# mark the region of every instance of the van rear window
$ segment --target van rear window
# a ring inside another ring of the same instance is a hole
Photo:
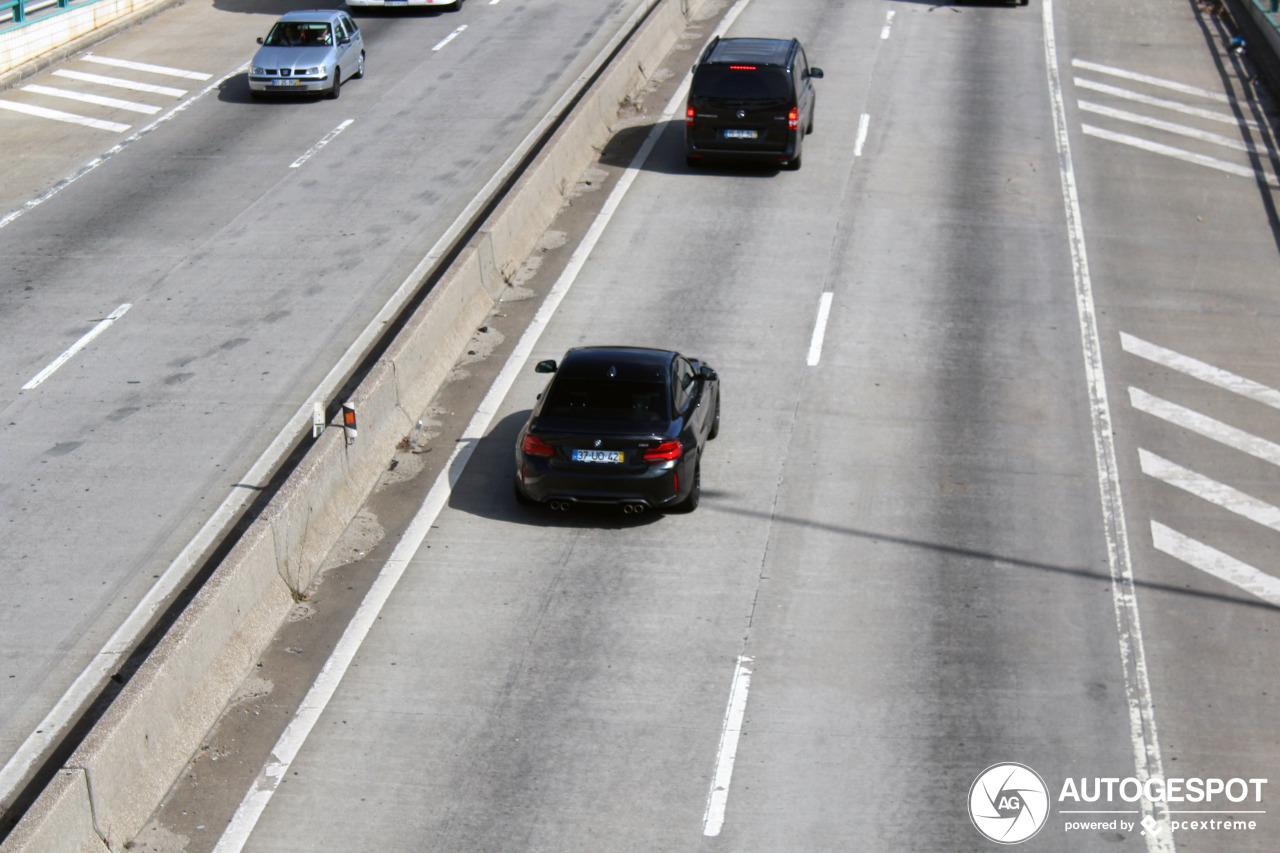
[[[737,70],[727,66],[703,65],[697,71],[692,86],[694,96],[726,101],[740,101],[787,100],[791,94],[790,83],[784,70],[776,67],[763,67],[752,70]]]

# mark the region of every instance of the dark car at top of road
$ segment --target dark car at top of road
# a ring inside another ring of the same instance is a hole
[[[822,69],[809,66],[805,52],[798,39],[716,38],[707,46],[694,68],[686,109],[685,130],[686,161],[692,167],[711,159],[745,159],[776,163],[792,169],[800,168],[804,136],[813,131],[816,94],[811,80],[824,77]]]
[[[720,392],[718,375],[709,366],[673,351],[638,347],[601,346],[570,349],[559,363],[550,359],[536,364],[537,372],[554,374],[515,440],[515,496],[522,503],[540,503],[561,510],[576,504],[618,505],[631,514],[650,508],[691,511],[697,507],[701,494],[700,465],[704,445],[719,432]]]
[[[361,34],[356,24],[347,13],[339,10],[304,10],[287,13],[278,20],[266,37],[257,39],[262,46],[252,59],[248,81],[251,95],[258,98],[266,94],[322,93],[337,99],[345,79],[363,77],[365,69],[365,50]]]

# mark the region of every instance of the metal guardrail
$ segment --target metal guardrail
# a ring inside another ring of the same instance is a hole
[[[0,33],[8,32],[42,19],[65,11],[73,5],[72,0],[0,0]],[[83,5],[96,0],[86,0],[75,5]]]

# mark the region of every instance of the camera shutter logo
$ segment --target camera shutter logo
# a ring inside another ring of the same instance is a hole
[[[1048,817],[1050,802],[1047,787],[1039,774],[1025,765],[1014,763],[1000,763],[987,768],[974,780],[969,793],[969,814],[976,829],[989,840],[1003,844],[1016,844],[1030,839],[1041,829]]]

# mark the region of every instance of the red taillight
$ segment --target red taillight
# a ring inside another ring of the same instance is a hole
[[[541,457],[550,457],[554,455],[554,449],[548,444],[539,438],[533,435],[526,435],[522,443],[522,450],[526,455]]]
[[[687,106],[685,121],[686,126],[693,126],[694,123],[695,113],[693,106]]]
[[[732,65],[728,67],[732,70],[757,70],[757,66],[741,65]]]
[[[677,440],[665,441],[653,448],[644,451],[643,456],[643,460],[647,462],[654,461],[663,461],[679,459],[683,451],[682,444]]]
[[[790,130],[797,130],[799,123],[798,108],[794,107],[790,109],[788,116],[788,124]]]

